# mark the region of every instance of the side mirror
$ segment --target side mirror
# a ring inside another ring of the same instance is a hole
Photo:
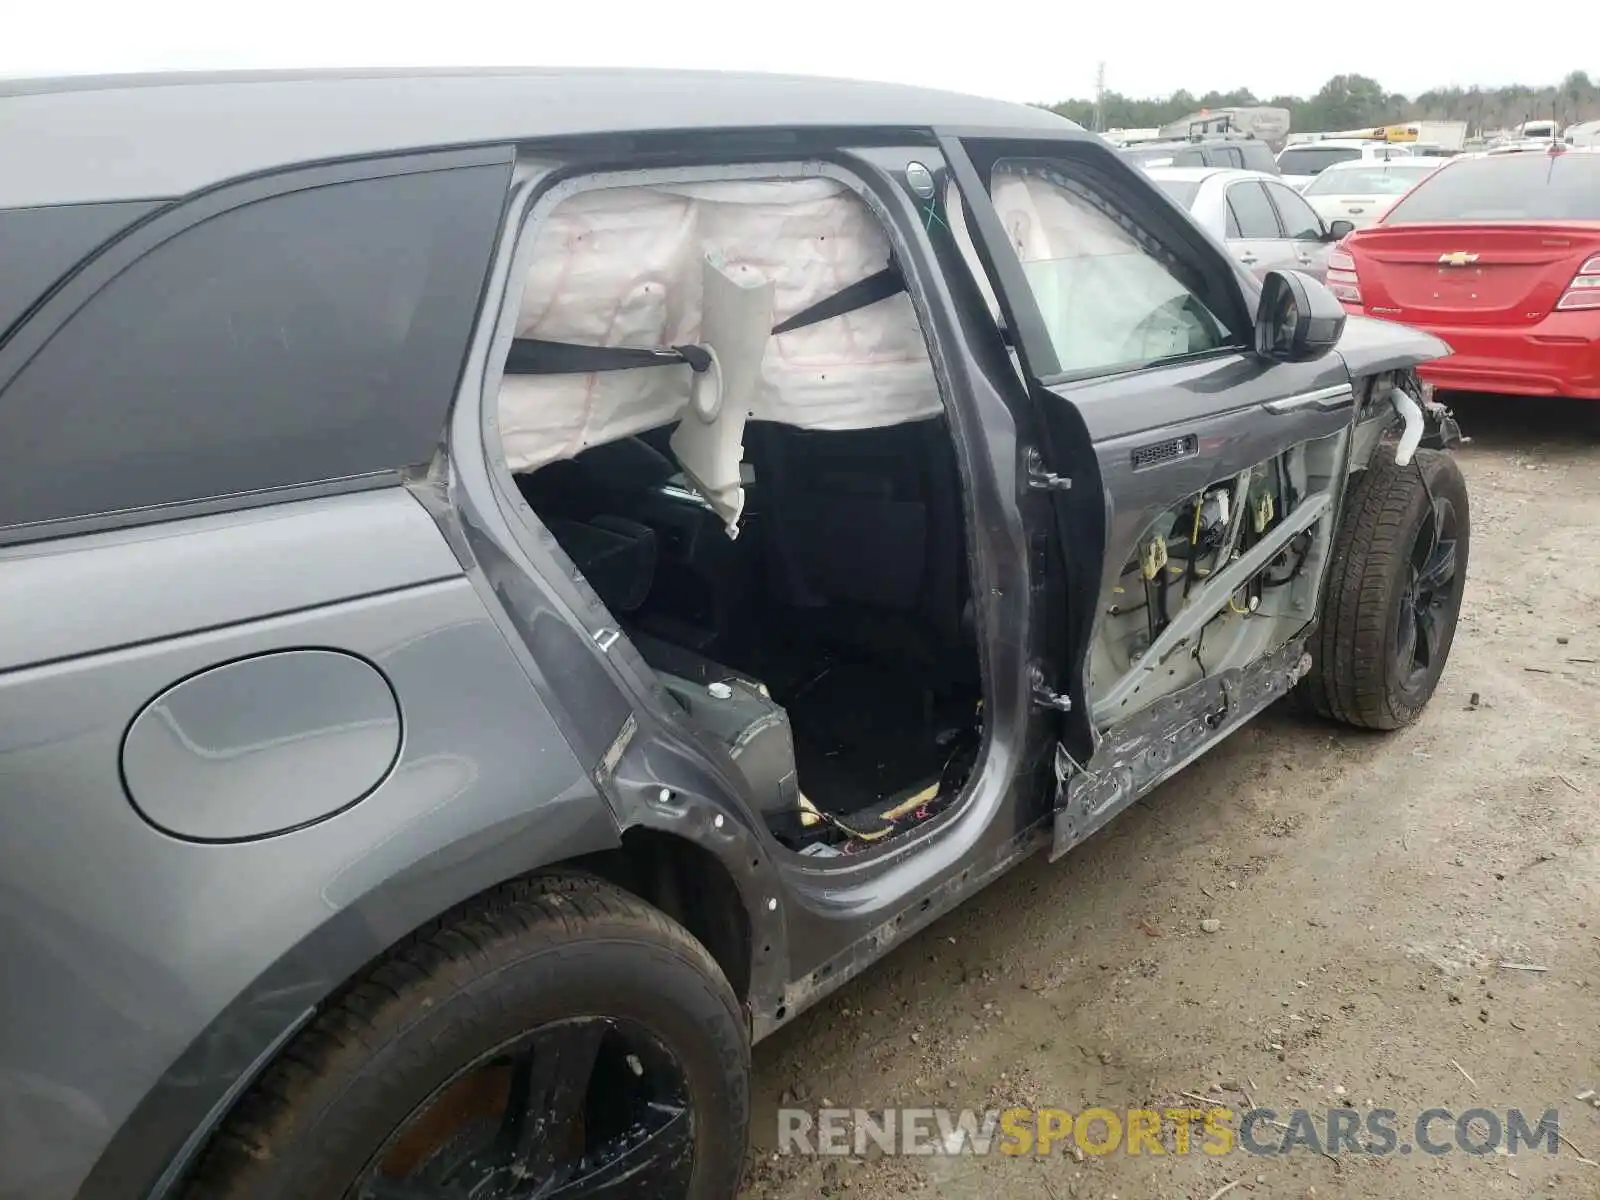
[[[1346,321],[1345,310],[1336,297],[1316,279],[1298,271],[1269,271],[1265,277],[1255,327],[1255,351],[1260,357],[1275,361],[1304,362],[1322,357],[1335,347],[1341,337]]]
[[[1331,222],[1328,226],[1323,240],[1330,242],[1337,242],[1356,230],[1353,222],[1343,219],[1338,219]]]

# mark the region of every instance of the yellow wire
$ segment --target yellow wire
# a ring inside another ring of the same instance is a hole
[[[1198,578],[1203,578],[1209,575],[1209,571],[1200,567],[1196,561],[1198,544],[1198,537],[1203,500],[1203,493],[1201,499],[1195,503],[1194,518],[1191,533],[1191,547],[1189,555],[1189,563]]]

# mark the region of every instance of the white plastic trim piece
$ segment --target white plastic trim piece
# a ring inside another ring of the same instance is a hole
[[[1404,421],[1404,430],[1395,451],[1395,463],[1402,467],[1410,464],[1419,445],[1424,432],[1424,418],[1420,405],[1403,389],[1397,386],[1390,389],[1389,398],[1391,405]]]
[[[723,375],[720,361],[713,346],[704,344],[701,348],[706,352],[710,364],[706,372],[694,374],[691,379],[689,404],[686,413],[695,417],[705,424],[712,424],[721,413],[723,401]]]
[[[713,366],[693,386],[698,387],[670,439],[671,447],[692,487],[706,498],[723,522],[729,538],[737,538],[745,497],[742,485],[743,436],[773,324],[775,284],[753,268],[729,266],[719,254],[709,253],[703,259],[703,329],[700,343],[710,354]]]

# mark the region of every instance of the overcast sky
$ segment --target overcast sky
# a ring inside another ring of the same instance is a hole
[[[1139,97],[1247,86],[1261,95],[1310,93],[1336,72],[1359,72],[1407,94],[1446,84],[1553,83],[1578,67],[1600,75],[1600,7],[1595,0],[1544,0],[1519,19],[1506,9],[1454,9],[1376,0],[1312,0],[1245,7],[1176,0],[1089,4],[1067,0],[766,0],[573,0],[389,0],[277,0],[253,5],[230,0],[0,0],[0,75],[234,67],[498,64],[660,66],[770,70],[911,82],[1023,101],[1050,101],[1092,94],[1097,61],[1105,60],[1108,88]]]

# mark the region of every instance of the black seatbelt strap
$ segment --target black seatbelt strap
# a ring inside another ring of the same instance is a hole
[[[663,348],[598,347],[534,339],[514,338],[505,367],[506,374],[527,375],[581,374],[687,364],[698,374],[710,369],[710,356],[701,346],[687,345]],[[905,279],[893,261],[888,266],[803,309],[773,328],[773,335],[781,335],[876,304],[906,290]]]
[[[780,335],[871,306],[906,290],[905,281],[897,266],[892,262],[882,270],[848,285],[832,295],[824,298],[793,315],[773,328],[773,335]]]
[[[506,373],[526,375],[579,374],[625,370],[664,365],[688,365],[698,374],[710,368],[710,355],[700,346],[688,345],[665,348],[596,347],[567,343],[518,338],[513,341],[505,368]]]

